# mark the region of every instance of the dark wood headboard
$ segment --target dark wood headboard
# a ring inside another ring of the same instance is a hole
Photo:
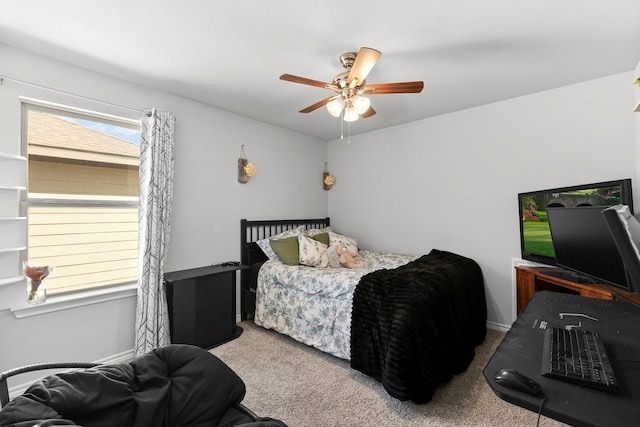
[[[255,304],[256,280],[259,264],[267,260],[266,256],[260,248],[255,242],[301,226],[307,229],[328,227],[330,224],[330,217],[318,219],[286,220],[266,220],[250,221],[245,219],[241,219],[240,224],[241,231],[240,236],[240,241],[241,255],[240,260],[241,264],[249,266],[251,268],[241,270],[241,320],[252,318],[255,310]]]

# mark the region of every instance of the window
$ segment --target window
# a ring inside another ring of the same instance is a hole
[[[23,108],[23,149],[28,159],[28,183],[23,205],[28,221],[28,236],[27,259],[34,264],[55,266],[54,270],[47,280],[47,291],[53,294],[135,282],[138,277],[138,184],[140,125],[139,121],[72,110],[24,103]]]

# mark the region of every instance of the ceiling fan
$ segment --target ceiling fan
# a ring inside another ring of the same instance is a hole
[[[340,62],[346,71],[338,74],[334,77],[331,83],[327,83],[289,74],[280,75],[281,80],[329,89],[336,93],[300,111],[300,113],[308,113],[326,105],[331,115],[335,117],[343,116],[344,121],[350,122],[357,120],[361,115],[364,119],[377,113],[371,106],[369,99],[363,95],[389,94],[396,93],[420,93],[425,85],[422,81],[375,84],[368,85],[366,81],[367,76],[382,54],[378,51],[367,47],[363,47],[357,52],[348,52],[340,55]]]

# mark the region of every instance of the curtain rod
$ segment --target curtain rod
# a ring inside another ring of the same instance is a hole
[[[95,99],[60,90],[37,84],[21,80],[6,76],[0,76],[0,86],[2,86],[5,80],[23,85],[56,93],[81,99],[108,106],[114,107],[131,111],[139,113],[143,115],[150,116],[151,112],[148,110],[138,109]]]

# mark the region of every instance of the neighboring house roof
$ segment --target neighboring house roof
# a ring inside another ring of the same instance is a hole
[[[49,157],[133,166],[139,166],[140,147],[136,144],[80,125],[41,111],[30,110],[28,118],[28,141],[30,155]]]

